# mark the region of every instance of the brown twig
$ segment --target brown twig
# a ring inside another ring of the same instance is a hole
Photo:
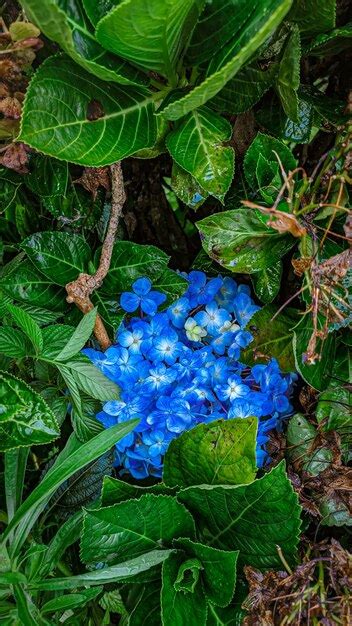
[[[121,163],[117,162],[111,166],[110,170],[111,174],[112,190],[111,211],[109,223],[105,239],[102,248],[99,266],[96,272],[92,275],[81,273],[75,281],[66,284],[67,298],[68,303],[75,303],[78,308],[85,314],[95,307],[89,298],[95,289],[100,287],[109,270],[116,233],[123,206],[126,199],[124,187]],[[111,342],[101,317],[97,315],[94,329],[94,333],[102,349],[105,350],[111,345]]]

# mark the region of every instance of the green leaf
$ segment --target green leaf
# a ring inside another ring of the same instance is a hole
[[[191,541],[190,539],[184,538],[174,541],[175,547],[183,549],[187,555],[198,559],[203,567],[201,577],[205,594],[208,601],[216,605],[223,607],[227,606],[231,601],[233,596],[236,583],[236,568],[238,555],[238,551],[224,551]]]
[[[35,269],[29,261],[25,260],[13,271],[7,274],[0,280],[0,285],[8,295],[16,300],[28,303],[35,306],[44,307],[57,311],[63,311],[66,305],[65,296],[65,292],[54,287],[53,282]]]
[[[324,431],[335,430],[340,434],[342,440],[346,437],[352,438],[352,415],[350,409],[352,405],[352,393],[350,388],[346,384],[346,387],[338,386],[329,388],[325,390],[320,394],[318,404],[316,410],[316,419],[322,426]]]
[[[88,17],[93,25],[96,26],[100,19],[106,15],[110,10],[120,2],[120,0],[101,0],[97,3],[96,0],[82,0],[83,6]]]
[[[279,292],[282,274],[282,263],[279,262],[274,265],[252,275],[251,278],[256,296],[265,304],[269,304],[275,299]]]
[[[177,101],[169,104],[162,113],[168,120],[176,120],[202,105],[219,93],[228,81],[233,78],[250,58],[273,32],[285,16],[291,5],[291,0],[269,0],[265,3],[261,0],[253,0],[254,7],[244,26],[215,56],[210,63],[207,73],[207,78],[185,96]]]
[[[0,372],[0,395],[1,399],[0,410],[0,448],[2,452],[16,448],[49,443],[58,437],[60,432],[54,415],[42,397],[23,381],[5,372]]]
[[[73,450],[71,454],[67,453],[61,456],[48,472],[38,485],[32,491],[16,512],[13,518],[3,534],[3,541],[7,537],[12,530],[17,527],[21,520],[25,523],[25,517],[28,516],[31,523],[35,523],[36,518],[36,512],[41,510],[40,505],[48,500],[61,484],[82,468],[91,463],[117,443],[121,439],[134,429],[140,420],[130,420],[130,421],[120,424],[114,426],[101,432],[88,442],[84,444],[72,446]]]
[[[199,532],[208,545],[222,549],[239,550],[239,566],[250,565],[259,569],[281,568],[282,564],[276,546],[280,546],[288,563],[295,563],[300,525],[300,508],[297,495],[294,491],[285,471],[284,462],[281,463],[261,478],[247,485],[241,486],[202,486],[190,487],[178,493],[178,498],[193,514]]]
[[[43,578],[47,576],[50,572],[54,570],[62,555],[70,546],[78,540],[82,529],[83,517],[83,512],[80,511],[70,516],[69,519],[59,526],[57,531],[50,543],[49,543],[40,568],[40,577]]]
[[[242,626],[244,617],[247,615],[246,611],[242,609],[242,605],[248,594],[248,589],[246,584],[240,579],[237,583],[234,601],[226,608],[217,607],[210,603],[208,607],[207,626]]]
[[[15,322],[27,336],[33,345],[37,353],[40,353],[43,347],[43,339],[42,332],[39,326],[31,316],[25,311],[21,308],[13,305],[9,303],[6,308]]]
[[[181,168],[175,161],[172,168],[171,187],[175,194],[189,207],[196,210],[201,206],[209,195],[197,182],[190,174]]]
[[[176,272],[170,269],[166,268],[162,273],[157,280],[153,282],[153,289],[160,291],[166,295],[167,299],[166,303],[169,304],[173,301],[183,295],[187,289],[189,284],[188,281]]]
[[[104,507],[119,503],[127,500],[136,499],[145,494],[162,495],[173,495],[176,490],[162,483],[158,483],[152,486],[142,487],[138,485],[134,485],[106,475],[103,480],[101,499],[101,505]]]
[[[346,105],[345,101],[330,97],[321,91],[320,90],[305,86],[300,88],[299,95],[307,104],[311,105],[319,117],[335,126],[339,126],[347,123],[348,115],[346,112]]]
[[[256,178],[257,163],[260,156],[264,157],[270,164],[278,165],[279,163],[278,156],[282,165],[286,172],[294,170],[296,168],[297,162],[292,153],[287,146],[280,141],[268,135],[262,133],[258,133],[248,149],[245,156],[244,163],[244,169],[246,178],[249,184],[253,189],[257,190],[257,176]]]
[[[147,78],[132,66],[103,49],[96,40],[78,0],[47,0],[45,8],[40,0],[21,0],[20,4],[25,10],[27,15],[49,39],[55,41],[73,60],[90,73],[104,80],[124,84],[147,84]]]
[[[74,332],[65,346],[56,357],[56,361],[67,361],[78,353],[83,348],[90,337],[93,331],[97,314],[97,308],[94,308],[83,316],[80,322]]]
[[[309,342],[313,334],[313,322],[311,314],[307,313],[293,329],[293,346],[296,368],[305,381],[315,389],[322,391],[326,388],[331,378],[331,367],[334,362],[335,350],[335,338],[334,334],[330,334],[321,342],[317,336],[317,356],[315,364],[306,364],[306,354]],[[324,328],[325,320],[319,316],[317,321],[318,327],[318,331]]]
[[[294,25],[291,33],[287,39],[283,52],[279,67],[277,82],[277,90],[284,110],[287,116],[297,124],[299,120],[298,111],[298,102],[297,91],[300,85],[300,60],[301,56],[300,37],[298,26]]]
[[[32,599],[25,586],[19,582],[13,586],[13,594],[15,599],[18,616],[19,623],[26,624],[26,626],[37,626],[42,623],[42,620],[38,608],[34,604]]]
[[[296,0],[288,17],[289,20],[297,23],[301,32],[304,37],[310,37],[319,33],[331,30],[335,25],[336,0],[324,0],[323,3],[318,0]]]
[[[299,98],[298,99],[298,123],[294,122],[285,115],[277,97],[274,93],[272,98],[266,101],[265,105],[255,112],[255,117],[261,126],[281,139],[297,143],[309,143],[311,135],[313,123],[313,116],[314,110],[311,104]]]
[[[297,321],[297,314],[293,309],[289,309],[273,318],[277,311],[276,306],[269,304],[257,311],[251,319],[246,328],[253,335],[253,340],[243,352],[241,358],[247,365],[254,365],[258,363],[266,363],[272,358],[276,358],[283,372],[291,372],[295,370],[295,363],[292,344],[293,334],[292,328]]]
[[[73,407],[74,411],[74,415],[77,415],[81,418],[83,418],[82,400],[78,386],[72,372],[63,364],[57,363],[55,364],[63,379],[70,393],[70,397]],[[81,440],[80,436],[77,438]]]
[[[119,389],[117,385],[100,372],[100,370],[87,360],[73,360],[59,366],[60,373],[64,373],[68,370],[72,375],[78,387],[85,393],[94,398],[103,402],[119,398]]]
[[[291,463],[296,464],[294,469],[302,470],[313,476],[317,476],[328,468],[332,461],[332,451],[326,447],[314,445],[317,435],[317,429],[302,415],[297,413],[289,419],[287,431],[287,457]]]
[[[17,199],[18,195],[18,191],[21,185],[21,181],[16,179],[10,170],[4,168],[0,168],[0,179],[1,183],[0,188],[0,197],[1,203],[0,214],[12,209],[16,206]]]
[[[32,347],[28,341],[25,334],[21,331],[13,328],[9,326],[0,327],[0,352],[5,355],[12,358],[22,358],[26,356],[31,353]]]
[[[150,582],[146,585],[136,585],[134,582],[131,586],[130,596],[129,598],[131,606],[128,622],[128,626],[141,626],[147,624],[150,626],[160,626],[161,622],[160,607],[160,590],[161,584],[159,580],[154,582]]]
[[[277,263],[290,249],[296,243],[292,235],[281,235],[276,231],[266,226],[253,210],[245,208],[216,213],[196,223],[200,232],[203,247],[209,256],[225,268],[237,273],[251,273],[260,271]]]
[[[41,614],[47,613],[66,610],[85,606],[89,602],[95,599],[102,591],[103,587],[92,589],[85,589],[83,593],[78,593],[63,595],[48,601],[41,607]]]
[[[230,484],[234,485],[252,482],[256,474],[256,459],[255,455],[257,426],[257,419],[250,417],[246,420],[240,419],[220,420],[207,424],[200,424],[180,436],[172,441],[166,453],[164,460],[163,479],[166,485],[182,487],[201,484]]]
[[[318,35],[314,40],[310,42],[304,52],[307,54],[318,57],[329,57],[338,54],[351,46],[352,30],[352,23],[348,23],[327,33]]]
[[[43,339],[43,350],[41,354],[41,359],[54,360],[72,336],[75,330],[73,326],[57,324],[59,325],[48,326],[48,327],[42,329]]]
[[[200,108],[188,114],[179,126],[167,136],[166,145],[173,159],[197,181],[205,191],[222,201],[231,184],[234,171],[234,150],[230,147],[226,147],[222,144],[231,139],[232,129],[228,121],[206,108]]]
[[[40,154],[36,154],[30,164],[30,173],[24,176],[24,181],[27,187],[35,194],[43,198],[49,198],[66,195],[69,176],[68,163],[53,158],[49,158]]]
[[[86,587],[124,581],[150,569],[160,564],[168,558],[173,550],[155,550],[117,565],[100,569],[83,574],[61,578],[50,578],[46,580],[35,582],[31,585],[33,589],[53,591],[59,591],[67,589],[75,589],[81,587]]]
[[[130,155],[143,148],[152,147],[156,140],[156,124],[153,114],[153,95],[143,87],[129,87],[110,85],[108,91],[105,83],[82,70],[69,59],[60,56],[47,59],[36,72],[27,91],[23,110],[19,140],[48,155],[83,165],[96,167],[110,164]],[[60,84],[60,99],[57,98],[57,84],[58,80]],[[62,102],[71,102],[69,109]]]
[[[104,280],[101,290],[104,293],[115,297],[119,293],[130,290],[133,282],[140,277],[148,277],[153,282],[160,277],[166,269],[169,258],[164,252],[153,246],[147,245],[142,245],[127,241],[117,241],[114,245],[109,272]]]
[[[119,503],[108,507],[85,511],[84,526],[81,541],[81,558],[85,563],[102,562],[109,564],[115,564],[128,558],[134,558],[153,550],[170,545],[174,538],[183,537],[194,537],[194,523],[191,516],[184,506],[170,496],[146,494],[137,499]]]
[[[91,258],[91,251],[85,240],[79,235],[59,231],[55,232],[50,232],[46,231],[41,233],[36,233],[30,236],[22,242],[21,246],[35,266],[54,283],[64,286],[78,277],[79,273],[85,273],[88,269],[88,264]]]
[[[176,64],[199,16],[205,0],[123,0],[98,23],[96,31],[96,39],[106,48],[146,70],[151,70],[169,78],[170,82],[176,84]]]
[[[29,452],[29,448],[18,448],[18,449],[7,451],[4,459],[5,469],[4,478],[7,514],[8,516],[8,521],[11,520],[21,503],[25,479],[25,473],[27,464],[27,460]],[[2,570],[0,562],[0,572]]]
[[[254,66],[247,66],[240,70],[237,75],[226,84],[223,88],[208,104],[213,107],[221,113],[238,114],[246,111],[255,105],[271,86],[273,82],[274,74],[276,70],[276,66],[274,64],[266,70],[262,70]]]
[[[172,554],[163,564],[162,571],[162,578],[161,601],[162,623],[166,625],[176,624],[181,626],[185,626],[192,623],[198,626],[205,626],[207,613],[206,600],[201,584],[196,585],[193,592],[188,592],[183,589],[177,589],[177,582],[181,574],[180,569],[183,565],[183,560],[182,553]],[[195,575],[195,563],[193,563],[193,569],[189,569],[187,573],[190,576]]]

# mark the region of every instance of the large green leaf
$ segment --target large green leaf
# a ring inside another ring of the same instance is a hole
[[[291,372],[295,370],[295,363],[292,343],[293,335],[293,327],[297,322],[297,316],[294,310],[290,309],[275,316],[278,307],[268,304],[255,313],[248,324],[246,329],[252,334],[253,338],[247,349],[242,352],[241,359],[248,365],[254,365],[257,363],[266,363],[272,358],[277,359],[283,372]]]
[[[164,109],[163,114],[167,119],[176,120],[202,105],[216,95],[230,79],[234,77],[272,33],[282,20],[291,6],[292,0],[255,0],[253,9],[241,31],[220,50],[211,61],[207,73],[207,78],[181,99],[171,103]]]
[[[7,304],[6,308],[17,325],[25,334],[31,342],[37,354],[39,354],[43,347],[43,338],[41,329],[37,323],[26,311],[19,307],[15,306],[11,304]]]
[[[297,91],[300,85],[300,58],[301,54],[300,45],[300,36],[298,27],[296,25],[289,36],[285,45],[279,68],[277,82],[277,90],[284,110],[287,116],[298,124],[299,119],[298,114],[298,102]]]
[[[68,163],[39,154],[36,154],[30,163],[30,172],[24,177],[24,181],[27,187],[34,193],[42,198],[52,198],[58,196],[66,196],[67,188],[69,178]]]
[[[202,484],[241,484],[253,482],[256,472],[256,460],[255,455],[257,424],[257,419],[251,417],[245,420],[241,419],[221,420],[207,424],[200,424],[172,441],[165,456],[164,462],[163,479],[166,484],[172,486],[188,486]]]
[[[85,513],[84,526],[81,542],[81,557],[86,563],[99,562],[114,564],[127,559],[139,556],[149,551],[164,547],[171,546],[172,539],[180,537],[194,537],[194,523],[192,517],[185,507],[170,496],[146,494],[137,499],[124,502],[104,508],[91,510]]]
[[[73,326],[62,324],[54,324],[46,327],[42,329],[43,341],[43,349],[40,356],[41,359],[54,360],[71,338],[75,330]]]
[[[251,277],[255,293],[260,300],[265,304],[271,303],[274,300],[278,293],[280,288],[282,273],[282,262],[277,262],[276,264],[252,275]]]
[[[320,34],[311,42],[309,44],[304,53],[319,57],[328,57],[337,54],[351,46],[352,30],[352,22],[351,22],[343,26],[335,29],[325,34]]]
[[[296,0],[293,5],[292,11],[290,12],[289,17],[290,21],[293,21],[298,24],[300,30],[304,37],[310,37],[330,30],[335,27],[336,0],[325,0],[322,2],[319,0]]]
[[[207,544],[222,549],[239,550],[239,565],[252,565],[258,569],[281,568],[282,564],[276,546],[281,548],[289,564],[295,561],[298,543],[298,535],[300,527],[300,508],[297,497],[285,472],[285,466],[282,462],[263,477],[247,485],[241,486],[202,486],[190,487],[180,492],[178,497],[194,515],[199,534],[205,539]]]
[[[296,368],[306,382],[317,390],[322,391],[327,387],[330,382],[335,353],[335,334],[329,334],[322,342],[316,335],[317,341],[316,351],[317,357],[314,364],[308,364],[306,361],[306,354],[309,342],[313,334],[313,321],[310,313],[306,313],[294,328],[293,345]],[[325,322],[323,318],[319,317],[317,321],[317,330],[318,332],[324,328]]]
[[[222,201],[231,184],[234,171],[234,152],[232,148],[222,144],[231,138],[232,128],[228,121],[206,108],[200,108],[188,114],[181,124],[167,136],[166,143],[168,149],[174,160],[185,170],[191,174],[204,190]]]
[[[117,565],[92,571],[84,574],[80,574],[76,576],[70,576],[63,578],[51,578],[41,581],[32,583],[31,588],[52,591],[59,591],[67,589],[73,589],[123,581],[129,578],[133,578],[137,574],[144,572],[160,564],[172,554],[172,550],[155,550],[129,560]]]
[[[98,23],[96,33],[97,40],[107,49],[112,51],[124,58],[145,69],[155,71],[167,77],[171,83],[177,84],[176,67],[179,57],[188,39],[199,16],[204,0],[124,0]]]
[[[127,241],[118,241],[114,245],[109,272],[104,280],[101,291],[116,298],[117,294],[130,289],[133,282],[140,277],[147,277],[154,281],[159,278],[166,268],[169,258],[164,252],[153,246],[146,245],[142,245]]]
[[[122,424],[118,424],[103,431],[86,443],[81,444],[72,434],[65,447],[58,457],[56,461],[38,485],[32,491],[16,512],[3,534],[3,541],[21,523],[20,527],[16,535],[16,545],[20,546],[32,526],[35,522],[43,507],[60,485],[81,469],[92,462],[116,444],[121,439],[134,429],[140,420],[134,419]]]
[[[132,499],[139,499],[143,494],[166,495],[172,495],[177,491],[173,488],[169,487],[162,483],[156,483],[155,485],[144,487],[128,483],[118,479],[113,478],[109,476],[105,476],[103,481],[101,497],[101,503],[103,507],[109,506],[121,502]]]
[[[52,310],[59,311],[64,309],[66,304],[65,299],[65,292],[57,289],[53,285],[53,281],[46,277],[35,269],[32,263],[25,260],[13,271],[5,275],[0,281],[0,285],[9,296],[16,300],[29,303],[29,304],[41,307],[47,307]]]
[[[65,52],[77,63],[89,72],[104,80],[125,84],[145,84],[149,81],[143,74],[124,61],[105,51],[97,42],[78,0],[46,0],[45,4],[40,0],[21,0],[20,3],[25,10],[29,19],[33,21],[48,38],[58,43]]]
[[[86,13],[90,20],[93,25],[96,26],[100,19],[106,15],[113,7],[119,4],[120,0],[99,0],[99,2],[96,0],[81,0]]]
[[[181,552],[169,555],[171,556],[163,563],[162,572],[161,607],[162,615],[162,624],[169,625],[185,626],[192,623],[198,626],[205,626],[206,622],[207,608],[205,595],[199,580],[199,577],[202,566],[198,559],[190,559],[185,562]],[[188,590],[191,585],[193,588]]]
[[[255,112],[255,116],[260,125],[270,132],[280,138],[291,142],[300,143],[308,143],[310,139],[313,122],[313,115],[314,111],[311,104],[299,98],[298,101],[298,123],[294,122],[286,116],[275,93],[273,93],[271,98],[265,100],[265,104]]]
[[[197,226],[201,235],[203,247],[208,254],[222,266],[234,272],[245,273],[251,273],[260,271],[277,263],[282,256],[288,252],[295,242],[294,238],[290,235],[281,235],[276,231],[266,226],[252,209],[236,209],[212,215],[198,222]]]
[[[0,372],[0,448],[2,452],[18,447],[46,444],[57,438],[60,433],[56,418],[42,397],[23,381],[5,372]]]
[[[54,283],[64,286],[69,282],[75,280],[79,274],[87,271],[89,262],[91,258],[91,251],[85,240],[80,236],[72,233],[60,232],[61,231],[53,232],[46,231],[41,233],[36,233],[30,236],[22,242],[21,246],[35,266]]]
[[[245,67],[238,72],[208,104],[223,113],[238,114],[246,111],[256,104],[264,94],[271,86],[273,81],[273,77],[277,67],[273,64],[266,70],[260,69],[254,65]]]
[[[105,83],[87,73],[66,57],[57,56],[48,58],[36,72],[27,91],[22,117],[19,140],[50,156],[88,166],[101,166],[113,163],[143,148],[154,146],[156,138],[156,124],[153,114],[153,98],[151,93],[142,87],[129,87],[111,85],[107,88]],[[60,84],[60,98],[58,98],[58,84]]]
[[[262,133],[258,133],[248,149],[245,156],[244,163],[244,170],[246,178],[251,187],[256,191],[258,186],[256,173],[257,169],[258,159],[261,157],[265,158],[268,163],[277,166],[279,165],[279,159],[286,172],[289,170],[294,170],[297,164],[296,160],[288,147],[282,142],[268,135]]]

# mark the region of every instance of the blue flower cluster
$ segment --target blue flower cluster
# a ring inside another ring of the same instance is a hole
[[[199,423],[210,422],[216,419],[255,416],[259,417],[259,428],[257,440],[257,462],[260,467],[269,459],[264,446],[268,440],[268,432],[278,426],[282,417],[291,412],[289,397],[295,375],[282,375],[275,359],[266,365],[256,365],[251,369],[240,362],[241,350],[249,345],[253,337],[245,328],[252,316],[260,308],[251,300],[249,287],[242,285],[238,286],[231,277],[207,279],[203,272],[192,270],[186,278],[190,284],[185,294],[161,312],[157,310],[166,300],[165,295],[153,290],[149,278],[140,278],[133,283],[133,292],[122,293],[120,301],[121,307],[129,314],[117,333],[116,343],[104,353],[86,348],[85,353],[98,368],[121,387],[121,399],[108,401],[96,418],[107,428],[135,417],[141,418],[136,429],[117,444],[117,465],[140,480],[150,475],[161,477],[163,457],[172,439]]]

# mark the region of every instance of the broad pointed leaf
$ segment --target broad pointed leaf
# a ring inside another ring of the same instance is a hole
[[[257,418],[220,420],[207,424],[200,424],[171,442],[164,459],[163,479],[166,485],[183,487],[200,484],[242,484],[254,481],[256,471],[255,448],[256,444]]]
[[[290,235],[281,235],[276,231],[266,226],[253,210],[247,209],[238,209],[215,214],[198,222],[197,227],[201,235],[203,247],[208,254],[222,266],[234,272],[245,273],[257,272],[278,262],[281,257],[294,245],[294,238]]]
[[[289,36],[285,45],[282,58],[280,63],[277,82],[277,90],[284,110],[287,116],[298,124],[299,119],[298,112],[298,100],[297,91],[300,85],[300,58],[301,54],[299,29],[296,25]]]
[[[258,160],[260,156],[264,157],[270,164],[278,165],[281,163],[286,172],[295,169],[297,162],[289,148],[282,142],[270,136],[263,133],[258,133],[248,149],[245,156],[244,163],[244,168],[246,179],[253,189],[257,191],[257,180],[256,173]]]
[[[9,374],[0,371],[0,448],[2,452],[18,447],[24,447],[49,443],[58,437],[60,433],[56,418],[40,394],[37,393],[23,381]]]
[[[185,626],[192,623],[198,626],[205,626],[207,611],[205,594],[200,583],[196,584],[193,592],[188,592],[183,589],[178,589],[177,582],[182,574],[183,558],[182,553],[174,553],[163,563],[162,572],[161,606],[162,618],[162,624]],[[197,575],[191,568],[186,571],[190,575]]]
[[[8,304],[6,308],[11,315],[16,324],[25,334],[32,343],[37,354],[39,354],[43,347],[43,339],[42,332],[39,326],[35,320],[25,311],[21,308],[12,304]]]
[[[37,271],[33,264],[25,260],[12,272],[7,274],[4,278],[0,280],[0,285],[9,296],[16,300],[40,307],[45,307],[57,311],[62,311],[66,306],[66,295],[64,291],[59,290],[53,286],[53,281]]]
[[[335,336],[331,332],[322,342],[316,334],[317,343],[315,363],[310,364],[306,362],[306,356],[309,342],[314,332],[312,317],[310,313],[306,313],[294,328],[293,342],[293,346],[296,368],[306,382],[314,388],[320,391],[324,391],[331,379],[332,369],[332,365],[334,361],[336,342]],[[317,332],[324,329],[325,319],[320,316],[317,321]]]
[[[305,53],[313,56],[322,57],[327,57],[338,54],[342,51],[351,46],[352,30],[352,22],[351,22],[343,26],[335,29],[327,33],[318,35],[308,46],[305,50]]]
[[[234,171],[234,150],[230,147],[226,147],[222,144],[231,139],[232,129],[228,121],[206,108],[201,108],[189,113],[179,126],[167,136],[166,143],[168,149],[174,160],[185,170],[191,174],[203,189],[223,202],[226,193],[230,187]]]
[[[194,515],[198,531],[208,545],[223,549],[239,550],[239,566],[250,565],[259,569],[280,568],[282,564],[277,549],[279,545],[288,563],[294,563],[297,555],[298,537],[300,526],[300,508],[297,497],[285,472],[285,466],[282,462],[261,478],[247,485],[241,486],[206,486],[190,487],[180,492],[178,498]]]
[[[22,331],[9,326],[2,326],[0,329],[0,353],[12,358],[22,358],[28,355],[34,350],[28,341],[26,335]]]
[[[103,402],[119,398],[119,389],[117,385],[106,377],[100,370],[87,360],[76,359],[65,363],[66,364],[57,363],[62,374],[65,374],[68,370],[73,377],[78,387],[88,395]]]
[[[282,273],[282,262],[278,262],[274,265],[266,268],[261,271],[254,274],[251,277],[255,293],[261,302],[265,304],[271,303],[274,300],[278,293],[280,288]]]
[[[41,65],[31,82],[27,92],[23,112],[19,140],[48,155],[83,165],[96,167],[110,164],[136,152],[140,149],[153,146],[156,139],[156,124],[153,115],[153,99],[151,93],[144,88],[112,85],[107,89],[106,84],[78,67],[68,57],[50,57]],[[57,84],[60,84],[60,99],[58,97]]]
[[[46,231],[41,233],[36,233],[30,236],[22,242],[21,246],[35,266],[54,283],[64,286],[69,282],[75,280],[79,274],[88,270],[88,264],[91,257],[91,251],[85,240],[80,236],[75,234],[57,231],[53,232]]]
[[[210,106],[223,113],[238,114],[246,111],[256,104],[264,94],[272,86],[274,74],[277,68],[273,63],[266,71],[262,70],[255,66],[247,66],[240,70],[209,103]]]
[[[301,32],[304,37],[310,37],[333,29],[335,25],[336,7],[336,0],[325,0],[322,2],[319,0],[296,0],[289,15],[289,20],[297,23]]]
[[[56,42],[72,59],[86,70],[103,80],[126,84],[148,84],[148,78],[129,64],[103,49],[96,40],[94,34],[78,0],[46,0],[45,4],[40,0],[21,0],[20,4],[25,10],[27,15],[40,29],[48,38]]]
[[[103,507],[109,506],[121,502],[132,499],[139,499],[143,494],[164,495],[173,495],[177,490],[162,483],[156,483],[155,485],[144,487],[138,485],[134,485],[109,476],[105,476],[103,481],[101,497],[101,503]]]
[[[172,169],[171,187],[174,192],[186,205],[196,211],[204,202],[209,195],[190,174],[183,169],[176,163],[174,161]]]
[[[251,11],[245,24],[239,33],[223,47],[211,62],[207,71],[207,78],[181,99],[168,105],[162,113],[167,119],[176,120],[202,105],[219,93],[229,80],[233,78],[272,33],[282,20],[291,6],[291,0],[270,0],[266,2],[255,0]]]
[[[84,346],[92,334],[97,314],[97,309],[95,308],[83,316],[79,324],[65,346],[55,358],[59,361],[66,361],[76,355]]]
[[[170,82],[176,84],[176,64],[197,20],[204,1],[200,0],[125,0],[120,3],[98,23],[96,33],[97,40],[106,48],[137,65],[145,69],[155,71],[169,78]]]
[[[103,561],[108,564],[115,564],[121,561],[139,556],[149,551],[164,547],[170,546],[173,539],[179,537],[194,537],[194,523],[192,517],[185,507],[170,496],[145,494],[136,500],[130,500],[104,508],[87,511],[85,515],[83,532],[81,542],[81,557],[87,563]]]

